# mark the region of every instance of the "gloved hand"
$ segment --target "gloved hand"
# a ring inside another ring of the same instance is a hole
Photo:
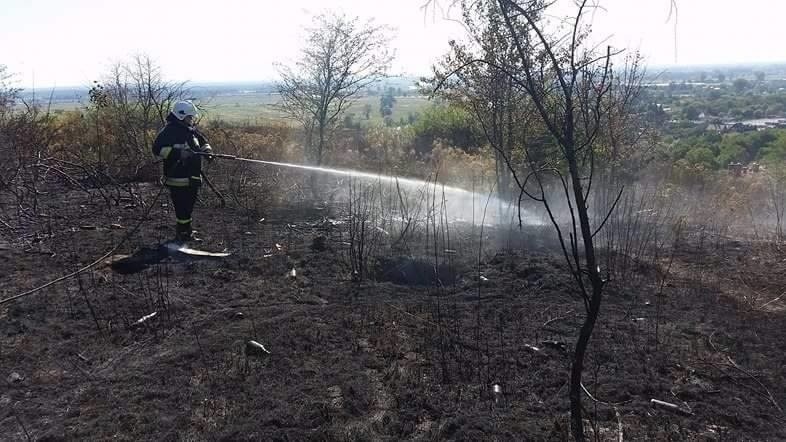
[[[206,154],[206,158],[208,162],[212,163],[214,159],[215,158],[211,155],[212,153],[212,147],[211,149],[210,145],[205,145],[203,149],[203,153]]]

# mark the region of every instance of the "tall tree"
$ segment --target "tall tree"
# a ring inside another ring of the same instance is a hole
[[[486,140],[494,150],[498,193],[501,200],[509,201],[516,172],[524,167],[520,146],[527,142],[531,145],[530,153],[535,157],[534,140],[534,126],[528,117],[531,113],[528,108],[527,98],[506,73],[516,68],[520,61],[508,36],[505,32],[498,5],[494,2],[464,2],[462,6],[462,15],[471,39],[469,43],[450,42],[450,52],[434,69],[434,78],[423,79],[425,84],[433,86],[441,81],[441,87],[435,92],[441,97],[469,112],[477,120]],[[475,64],[474,59],[484,60]]]
[[[371,22],[334,14],[325,14],[314,17],[313,26],[308,28],[306,41],[299,60],[291,66],[278,65],[281,80],[277,85],[281,97],[280,110],[301,125],[305,134],[304,151],[306,162],[321,166],[326,146],[342,115],[365,88],[384,77],[394,56],[389,48],[390,30],[387,26],[376,25]]]
[[[390,120],[393,112],[393,108],[396,102],[396,99],[394,95],[394,91],[392,87],[388,87],[385,92],[380,98],[380,113],[387,124]]]
[[[577,440],[584,441],[581,399],[582,375],[585,355],[599,314],[606,282],[600,269],[595,237],[605,224],[623,193],[620,187],[610,206],[598,208],[594,212],[604,211],[605,216],[591,217],[590,202],[599,162],[620,151],[620,131],[631,120],[624,117],[631,111],[632,95],[636,94],[640,85],[640,71],[627,65],[622,75],[615,71],[611,60],[619,53],[608,47],[600,52],[588,43],[590,32],[588,17],[598,6],[587,0],[576,0],[573,14],[563,20],[549,20],[556,2],[541,0],[469,0],[461,2],[463,9],[473,8],[490,14],[488,22],[498,24],[487,29],[511,48],[511,54],[503,57],[488,57],[486,53],[474,58],[470,57],[441,80],[438,89],[452,77],[464,75],[481,65],[500,74],[509,81],[512,88],[526,97],[522,103],[528,111],[523,120],[517,115],[516,125],[530,125],[532,119],[547,132],[555,146],[555,151],[543,158],[527,142],[522,146],[529,169],[523,179],[518,179],[516,170],[511,169],[522,192],[542,204],[549,215],[558,237],[565,258],[587,312],[576,342],[571,369],[569,391],[572,435]],[[553,208],[557,197],[568,206],[568,222],[558,220]],[[549,181],[555,181],[560,189],[559,197],[547,191]],[[620,74],[622,81],[614,80]],[[472,23],[465,18],[469,28]]]

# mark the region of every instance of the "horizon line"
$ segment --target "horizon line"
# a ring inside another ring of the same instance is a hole
[[[727,62],[682,64],[676,63],[644,64],[649,69],[688,69],[717,68],[767,66],[786,66],[786,60],[778,61]],[[198,81],[188,80],[183,81],[193,86],[259,84],[274,83],[278,78],[262,78],[260,79],[230,80],[202,80]],[[43,85],[45,86],[25,85],[18,86],[23,91],[50,90],[63,89],[90,88],[90,84]],[[419,78],[425,74],[408,73],[408,72],[389,76],[385,78]]]

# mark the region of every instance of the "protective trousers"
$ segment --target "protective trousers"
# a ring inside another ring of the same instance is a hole
[[[187,186],[185,187],[170,187],[171,196],[175,211],[177,224],[176,227],[177,237],[188,237],[192,232],[192,213],[197,197],[199,186]]]

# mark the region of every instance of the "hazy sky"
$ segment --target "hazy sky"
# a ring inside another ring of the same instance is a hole
[[[148,54],[159,64],[169,79],[197,81],[232,81],[270,79],[275,76],[274,61],[286,61],[295,57],[303,27],[310,22],[311,15],[328,8],[363,17],[374,17],[378,23],[390,24],[397,29],[395,73],[425,74],[434,59],[445,52],[447,39],[460,38],[464,31],[459,25],[424,13],[420,7],[426,0],[223,0],[219,1],[201,0],[180,1],[140,0],[121,2],[110,0],[0,0],[0,64],[5,64],[16,76],[17,85],[28,87],[86,85],[106,72],[111,63],[137,53]],[[679,8],[677,39],[677,63],[681,64],[786,61],[786,46],[781,28],[786,11],[786,2],[778,0],[677,0]],[[614,45],[642,49],[650,65],[666,65],[675,63],[673,22],[666,23],[670,7],[670,0],[600,0],[606,10],[595,13],[595,36],[609,37]],[[442,0],[444,6],[451,0]]]

